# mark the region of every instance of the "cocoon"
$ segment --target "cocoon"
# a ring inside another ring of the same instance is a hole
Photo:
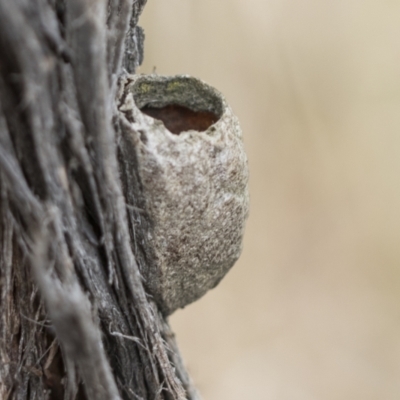
[[[152,295],[162,312],[166,315],[194,301],[216,286],[239,257],[242,246],[242,239],[249,206],[247,158],[243,147],[242,134],[238,120],[220,93],[210,86],[199,80],[189,76],[138,75],[127,78],[119,108],[124,118],[123,140],[125,151],[124,155],[133,161],[125,164],[125,186],[134,181],[142,194],[140,202],[131,199],[141,211],[135,218],[135,225],[140,224],[145,233],[142,239],[145,263],[142,272],[148,293]],[[129,174],[134,174],[136,179],[129,179]],[[126,194],[130,187],[125,187]]]

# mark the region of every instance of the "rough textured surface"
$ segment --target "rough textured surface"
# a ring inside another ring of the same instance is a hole
[[[221,95],[214,89],[199,80],[186,76],[165,77],[151,75],[147,76],[130,76],[126,81],[124,102],[118,107],[125,115],[130,128],[125,130],[126,145],[131,147],[144,199],[142,210],[149,222],[145,227],[148,244],[145,257],[148,261],[147,268],[143,272],[146,287],[164,314],[170,314],[178,308],[183,307],[199,298],[218,283],[239,257],[245,221],[248,214],[248,176],[247,161],[242,142],[242,135],[237,119]],[[184,106],[196,112],[212,112],[219,120],[204,131],[189,130],[176,134],[171,133],[159,119],[155,119],[143,113],[140,109],[147,107],[168,109],[169,105]]]
[[[145,291],[137,259],[143,271],[146,266],[141,250],[133,245],[140,232],[132,232],[118,167],[120,127],[116,93],[118,79],[123,74],[126,34],[135,24],[145,1],[117,0],[0,0],[0,399],[37,400],[139,400],[199,399],[184,368],[167,322]],[[140,190],[132,185],[131,196],[140,199]],[[133,56],[138,60],[141,43]]]

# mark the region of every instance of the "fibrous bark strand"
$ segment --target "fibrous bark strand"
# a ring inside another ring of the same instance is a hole
[[[144,291],[139,266],[145,269],[145,260],[140,258],[134,230],[128,223],[127,190],[123,191],[118,164],[124,152],[118,149],[119,121],[117,106],[117,81],[123,72],[122,65],[132,70],[140,63],[143,43],[136,21],[146,1],[110,0],[0,0],[0,318],[0,398],[8,399],[196,399],[197,395],[183,366],[168,324]],[[130,197],[140,197],[139,186],[132,185]]]

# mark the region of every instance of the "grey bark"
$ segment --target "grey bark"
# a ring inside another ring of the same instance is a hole
[[[136,24],[146,0],[0,0],[0,399],[198,399],[197,394],[183,365],[168,323],[144,289],[139,266],[144,269],[146,261],[140,249],[141,224],[147,224],[145,220],[134,224],[140,217],[126,214],[136,208],[126,204],[127,197],[137,204],[141,202],[140,184],[133,178],[130,187],[121,187],[120,170],[125,164],[117,106],[118,81],[125,71],[133,72],[141,62],[143,50],[143,32]]]

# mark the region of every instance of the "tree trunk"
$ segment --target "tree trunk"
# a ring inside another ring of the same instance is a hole
[[[143,48],[143,33],[136,23],[146,0],[0,0],[0,339],[0,399],[136,399],[198,399],[197,395],[183,366],[168,322],[144,290],[140,270],[147,263],[140,250],[140,226],[134,226],[135,216],[128,216],[124,190],[129,190],[130,198],[140,199],[139,185],[134,181],[128,189],[122,187],[119,166],[124,164],[124,152],[117,106],[120,81],[126,71],[133,73],[141,61]]]

